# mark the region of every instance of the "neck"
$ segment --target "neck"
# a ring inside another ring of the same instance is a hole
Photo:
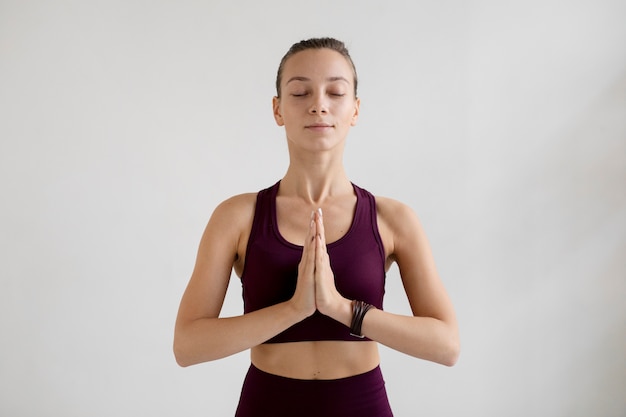
[[[280,193],[285,195],[295,196],[313,204],[322,203],[326,198],[352,191],[352,186],[345,172],[341,157],[333,156],[331,152],[325,155],[318,154],[307,158],[295,158],[294,155],[290,155],[290,164],[286,173],[281,182]]]

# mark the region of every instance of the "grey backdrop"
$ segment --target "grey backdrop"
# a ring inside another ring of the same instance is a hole
[[[248,360],[248,353],[185,369],[178,368],[171,352],[173,326],[179,300],[191,272],[200,235],[215,205],[232,194],[257,190],[273,183],[286,171],[287,155],[283,131],[274,125],[270,108],[276,66],[292,42],[311,36],[332,35],[347,41],[359,71],[363,112],[346,149],[346,165],[353,181],[377,194],[398,198],[415,208],[429,234],[440,273],[454,301],[460,322],[463,348],[458,366],[447,369],[382,348],[388,392],[397,416],[626,416],[626,1],[357,1],[101,1],[0,1],[0,416],[232,416]],[[395,268],[388,275],[386,308],[395,313],[409,312]],[[225,315],[241,314],[240,290],[235,278],[223,310]]]

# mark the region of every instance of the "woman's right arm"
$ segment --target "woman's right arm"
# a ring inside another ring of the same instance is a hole
[[[175,326],[174,351],[177,363],[182,367],[222,358],[242,351],[260,344],[305,318],[311,311],[303,303],[292,300],[236,317],[220,318],[219,316],[226,293],[234,262],[242,255],[242,236],[246,236],[251,226],[254,213],[255,195],[245,194],[226,200],[216,208],[207,225],[201,240],[193,273],[181,301]]]

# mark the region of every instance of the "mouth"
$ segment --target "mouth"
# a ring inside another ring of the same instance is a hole
[[[305,128],[313,130],[323,130],[334,127],[333,126],[333,125],[325,123],[312,123],[314,124],[306,125]]]

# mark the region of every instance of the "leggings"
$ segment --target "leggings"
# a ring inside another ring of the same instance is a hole
[[[262,371],[251,365],[245,378],[238,407],[234,417],[389,417],[393,416],[388,400],[384,382],[379,366],[366,373],[349,377],[331,380],[309,380],[295,379],[279,376]]]

